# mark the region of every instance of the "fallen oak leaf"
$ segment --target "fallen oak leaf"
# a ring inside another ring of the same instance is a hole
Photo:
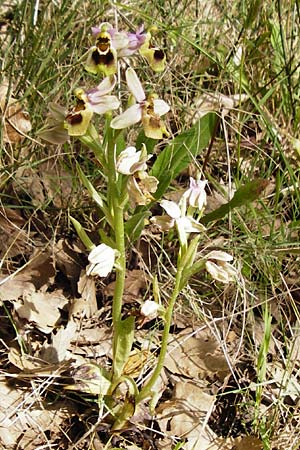
[[[0,87],[0,107],[3,118],[3,129],[2,138],[4,143],[10,143],[10,144],[22,142],[25,138],[32,128],[31,123],[29,119],[29,114],[23,109],[21,105],[13,96],[9,94],[9,84],[4,81]]]
[[[34,323],[39,330],[47,334],[51,332],[56,325],[61,316],[59,309],[63,309],[68,302],[67,298],[63,296],[64,295],[58,291],[50,293],[37,292],[29,293],[23,298],[23,301],[17,301],[14,305],[17,313],[19,317]]]

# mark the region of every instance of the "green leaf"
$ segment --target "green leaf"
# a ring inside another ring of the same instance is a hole
[[[207,114],[200,119],[188,130],[175,137],[171,142],[160,154],[154,164],[151,173],[154,176],[158,179],[160,183],[158,192],[160,197],[163,194],[169,185],[171,180],[177,177],[189,164],[194,158],[198,156],[203,149],[207,147],[213,134],[215,125],[217,118],[216,114],[212,112]],[[159,198],[157,193],[154,197]]]
[[[70,215],[70,219],[79,237],[89,252],[90,251],[95,247],[95,246],[93,242],[90,239],[80,223],[74,218],[71,216]]]
[[[214,211],[202,217],[200,221],[201,223],[206,224],[212,221],[221,219],[225,216],[232,210],[235,208],[246,205],[252,202],[260,197],[262,192],[266,188],[270,181],[263,179],[257,179],[251,181],[247,183],[243,186],[238,189],[231,200]]]
[[[107,221],[112,228],[113,224],[113,221],[110,213],[102,197],[97,191],[89,180],[84,173],[78,163],[76,163],[76,165],[77,171],[82,182],[85,187],[88,191],[91,198],[92,198],[102,211]]]
[[[96,157],[103,167],[104,165],[105,167],[105,162],[104,157],[103,148],[99,140],[99,136],[94,126],[95,125],[90,124],[86,134],[83,136],[79,136],[80,141],[93,151]]]
[[[114,373],[114,379],[118,379],[122,375],[123,369],[129,357],[132,346],[134,339],[134,333],[135,321],[134,317],[130,316],[130,317],[120,321],[117,326],[118,328],[117,333],[118,339],[116,343],[115,355],[113,363]]]
[[[151,212],[147,211],[142,211],[144,212],[135,213],[125,224],[124,229],[129,241],[133,242],[138,239],[145,226],[145,219],[149,217]]]
[[[118,381],[118,382],[111,386],[112,397],[114,397],[114,392],[118,386],[123,383],[126,383],[127,387],[127,391],[125,395],[125,398],[122,405],[119,401],[112,410],[112,414],[115,418],[115,421],[112,426],[111,430],[121,430],[128,425],[128,420],[134,415],[136,406],[135,399],[138,395],[138,388],[135,382],[131,377],[127,376],[121,376]]]
[[[142,146],[142,144],[145,144],[147,151],[148,154],[153,152],[155,145],[157,144],[157,140],[155,139],[150,138],[146,137],[143,129],[142,129],[137,138],[135,146],[136,146],[137,150],[140,150]]]
[[[101,209],[104,207],[104,203],[102,198],[101,196],[96,190],[92,184],[85,175],[80,166],[77,162],[76,165],[77,171],[82,182],[88,191],[91,197]]]

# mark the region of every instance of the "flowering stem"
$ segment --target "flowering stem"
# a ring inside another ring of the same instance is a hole
[[[108,197],[109,205],[113,220],[113,228],[115,239],[116,250],[118,251],[118,263],[116,269],[116,281],[113,299],[112,309],[113,331],[113,372],[112,381],[114,381],[115,372],[116,350],[119,338],[119,334],[121,319],[122,301],[124,289],[126,269],[125,247],[124,226],[124,214],[123,207],[119,201],[120,197],[117,185],[117,174],[115,164],[115,138],[113,129],[108,129],[107,150],[107,162],[108,184]]]
[[[136,403],[138,403],[145,399],[150,393],[151,395],[151,390],[159,377],[163,368],[164,363],[167,351],[168,341],[172,318],[174,306],[177,298],[181,290],[182,284],[181,280],[184,268],[180,264],[177,270],[174,289],[168,306],[165,315],[165,324],[162,337],[160,353],[158,359],[156,367],[152,375],[149,380],[146,384],[141,390],[136,399]]]

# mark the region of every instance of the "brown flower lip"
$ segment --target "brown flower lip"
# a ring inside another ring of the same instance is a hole
[[[67,115],[65,119],[70,125],[73,125],[80,124],[83,120],[81,113],[73,114],[75,113],[71,113]]]
[[[154,59],[158,61],[160,61],[164,59],[165,58],[165,54],[163,50],[159,49],[158,49],[154,51]]]
[[[110,51],[109,51],[106,53],[100,53],[100,52],[97,48],[92,54],[92,59],[96,65],[103,64],[107,66],[113,63],[114,61],[114,56],[112,52]]]
[[[110,47],[110,39],[107,37],[99,37],[96,42],[96,45],[100,52],[105,53],[109,51]]]

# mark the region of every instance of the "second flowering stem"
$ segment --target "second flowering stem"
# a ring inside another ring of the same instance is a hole
[[[113,227],[116,249],[118,253],[116,269],[116,278],[112,309],[113,331],[113,372],[112,381],[116,381],[118,374],[116,368],[117,359],[116,356],[118,342],[120,338],[119,334],[121,321],[122,301],[124,289],[126,269],[125,239],[124,232],[124,211],[118,190],[117,182],[116,161],[115,151],[116,143],[116,139],[115,132],[109,128],[107,139],[107,150],[106,154],[108,183],[108,196],[109,208],[112,215]]]

